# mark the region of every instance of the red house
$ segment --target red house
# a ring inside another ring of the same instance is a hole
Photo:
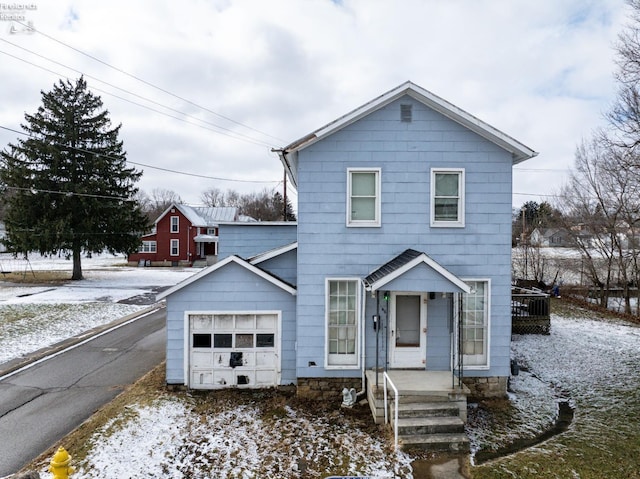
[[[155,222],[153,233],[141,236],[142,243],[137,253],[129,255],[128,262],[132,265],[159,266],[204,266],[216,263],[218,251],[218,226],[220,222],[233,222],[241,220],[236,207],[193,207],[182,204],[173,204],[162,213]],[[241,217],[246,221],[246,217]]]

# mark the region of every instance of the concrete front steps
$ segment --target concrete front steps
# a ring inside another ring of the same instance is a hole
[[[469,441],[464,431],[467,404],[466,400],[469,390],[463,385],[453,385],[452,373],[423,371],[393,371],[388,371],[389,376],[398,390],[398,445],[404,448],[416,448],[430,451],[451,452],[469,452]],[[384,423],[384,380],[380,374],[377,378],[377,388],[375,371],[367,371],[367,398],[375,421],[379,424]],[[389,387],[387,391],[388,397],[388,420],[393,428],[395,419],[395,392]]]
[[[416,448],[433,451],[469,452],[469,440],[464,431],[464,422],[459,415],[459,407],[447,401],[440,402],[408,403],[400,402],[398,410],[398,444],[404,448]],[[395,404],[391,403],[391,425],[394,426],[395,414]]]

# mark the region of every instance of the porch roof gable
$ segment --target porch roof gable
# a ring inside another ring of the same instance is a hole
[[[470,293],[471,289],[469,285],[424,253],[412,249],[408,249],[380,267],[368,275],[364,280],[366,290],[374,292],[388,285],[395,280],[411,276],[411,272],[415,272],[421,269],[428,273],[427,275],[419,275],[426,280],[437,280],[438,288],[432,291],[445,292],[459,292]]]

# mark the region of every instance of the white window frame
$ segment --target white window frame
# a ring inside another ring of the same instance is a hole
[[[142,241],[142,243],[140,247],[138,252],[141,253],[156,253],[157,251],[157,242],[155,241]]]
[[[486,361],[482,364],[468,364],[473,359],[468,355],[463,355],[463,370],[490,370],[491,344],[491,278],[463,278],[464,282],[471,286],[471,283],[480,282],[485,284],[485,313],[484,336],[484,344],[486,356]],[[456,307],[455,315],[457,320],[463,321],[465,318],[459,318],[460,313],[464,315],[464,311],[459,311]],[[465,293],[458,293],[458,300],[462,302],[462,297]],[[459,344],[463,345],[464,341],[462,337]],[[463,333],[464,325],[461,328],[461,333]],[[459,355],[463,351],[458,351]]]
[[[431,227],[465,227],[465,168],[431,168],[430,197],[430,223]],[[458,219],[454,221],[436,220],[435,208],[436,198],[435,194],[436,190],[436,173],[454,174],[458,174]]]
[[[354,277],[331,277],[325,279],[325,337],[324,341],[325,353],[325,369],[360,369],[360,350],[363,339],[361,326],[362,322],[361,318],[362,310],[362,283],[360,278]],[[330,283],[338,281],[351,282],[355,283],[356,293],[355,303],[356,311],[355,310],[356,332],[355,345],[353,354],[333,354],[329,352],[329,339]]]
[[[171,216],[170,219],[170,232],[173,233],[179,233],[179,216]]]
[[[347,168],[347,188],[346,211],[346,223],[347,227],[381,227],[381,168]],[[352,219],[352,173],[371,173],[375,174],[375,186],[376,190],[375,203],[375,216],[373,220],[356,220]]]
[[[170,256],[179,256],[180,254],[179,239],[171,239],[170,242]],[[175,244],[176,253],[172,252],[174,251],[174,246]]]

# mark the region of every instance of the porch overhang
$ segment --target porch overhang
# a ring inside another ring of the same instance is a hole
[[[214,243],[218,242],[218,236],[212,235],[203,234],[199,234],[193,238],[196,243]]]
[[[373,292],[383,289],[399,291],[414,292],[471,293],[471,289],[469,285],[424,253],[412,249],[408,249],[368,275],[364,280],[365,290]]]

